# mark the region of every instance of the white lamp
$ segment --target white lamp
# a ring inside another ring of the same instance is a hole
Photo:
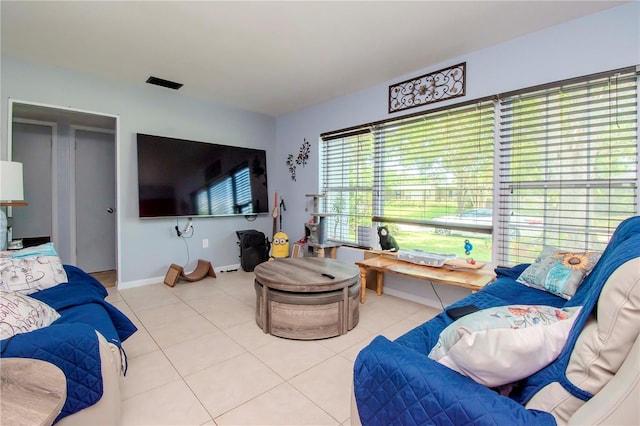
[[[22,163],[6,161],[0,161],[0,206],[25,206],[28,204],[24,201],[23,180],[23,167]],[[7,247],[7,218],[4,209],[0,208],[0,250],[5,250]]]

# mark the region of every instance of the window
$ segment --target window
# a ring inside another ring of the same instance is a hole
[[[346,133],[325,136],[321,145],[322,156],[321,169],[321,188],[324,195],[322,212],[330,214],[326,220],[327,238],[345,243],[358,245],[358,227],[370,227],[372,214],[374,171],[374,149],[373,136],[368,129],[357,129]]]
[[[493,101],[485,101],[480,103],[454,108],[397,121],[378,126],[374,130],[377,155],[376,191],[378,196],[373,220],[381,222],[402,223],[414,225],[425,225],[437,223],[440,229],[459,227],[461,223],[448,219],[469,209],[491,208],[493,199],[493,155],[494,121]],[[491,232],[491,221],[487,224],[467,224],[477,231]]]
[[[490,260],[490,235],[492,227],[491,219],[477,221],[469,217],[460,219],[456,216],[471,209],[491,210],[493,200],[493,169],[494,105],[490,99],[426,115],[422,114],[369,127],[322,135],[322,191],[326,194],[324,212],[334,214],[327,218],[328,239],[358,245],[358,227],[372,227],[372,221],[389,225],[394,236],[402,247],[433,250],[434,239],[439,241],[440,251],[465,253],[458,231],[467,232],[486,241],[482,245],[485,260]]]
[[[327,238],[356,245],[358,241],[358,228],[383,223],[388,226],[402,249],[420,249],[465,257],[463,240],[470,239],[474,246],[472,257],[505,265],[532,261],[546,244],[571,249],[602,250],[620,220],[638,213],[638,109],[637,76],[634,69],[626,69],[537,87],[323,134],[321,146],[321,189],[326,195],[323,211],[329,213]]]
[[[635,214],[637,210],[638,154],[637,129],[637,78],[634,71],[597,77],[504,97],[500,102],[499,177],[499,234],[497,252],[498,260],[507,264],[529,262],[535,258],[544,245],[580,250],[603,250],[612,232],[620,221]]]

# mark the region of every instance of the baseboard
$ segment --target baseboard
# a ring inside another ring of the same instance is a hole
[[[384,293],[393,296],[425,305],[436,308],[442,310],[442,307],[438,301],[432,299],[419,296],[387,287],[384,287]]]
[[[139,280],[129,281],[125,281],[117,283],[117,289],[120,290],[138,287],[142,286],[155,284],[159,284],[163,283],[165,276],[164,275],[156,277]],[[214,267],[216,274],[223,272],[227,272],[235,270],[240,270],[240,265],[239,263],[233,264],[216,267]]]
[[[138,287],[142,286],[155,284],[159,284],[163,283],[164,276],[165,275],[146,279],[130,281],[123,281],[117,283],[117,289],[120,290]]]
[[[239,270],[242,270],[241,267],[240,263],[236,263],[238,264],[234,264],[218,267],[213,267],[216,272],[216,273],[225,272],[231,272]]]

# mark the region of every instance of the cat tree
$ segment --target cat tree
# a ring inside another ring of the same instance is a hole
[[[330,257],[335,258],[336,249],[341,245],[338,243],[328,243],[326,237],[326,218],[334,214],[323,213],[319,212],[319,200],[327,195],[323,194],[306,194],[305,196],[309,198],[313,198],[313,211],[311,214],[312,220],[305,224],[305,228],[306,246],[318,257],[325,257],[325,249],[330,248]]]

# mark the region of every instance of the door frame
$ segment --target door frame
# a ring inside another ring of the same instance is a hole
[[[115,142],[115,129],[112,130],[80,125],[70,125],[70,133],[74,148],[69,150],[69,164],[75,165],[70,170],[70,177],[69,182],[70,186],[69,191],[70,200],[73,207],[70,211],[70,221],[73,225],[70,230],[70,238],[72,258],[73,264],[77,264],[77,229],[76,214],[77,210],[76,197],[76,166],[75,168],[76,153],[75,144],[77,143],[76,136],[78,131],[87,131],[114,135],[114,144]],[[114,208],[117,214],[117,188],[116,191],[116,205]],[[117,223],[116,225],[116,247],[117,245]],[[117,152],[114,145],[114,155],[117,155]],[[117,258],[117,249],[115,246],[116,252],[116,260]],[[117,178],[116,180],[116,188],[117,186]],[[116,262],[116,269],[117,267],[117,260]]]
[[[120,186],[121,172],[120,152],[121,148],[120,141],[120,115],[75,108],[23,100],[8,98],[7,153],[7,157],[10,161],[12,154],[12,145],[13,119],[14,115],[13,108],[14,104],[30,105],[36,107],[50,108],[51,109],[106,117],[115,119],[114,134],[115,144],[114,148],[115,152],[115,179],[116,183],[115,194],[115,203],[116,223],[115,228],[116,272],[116,286],[121,280],[121,243],[120,232],[122,219],[120,214],[121,196]],[[75,237],[75,206],[74,204],[73,221],[70,239],[73,247],[72,254],[72,258],[76,259],[75,248],[76,244]],[[52,240],[54,233],[57,238],[57,221],[55,226],[52,227]],[[54,164],[51,172],[57,175],[57,169]],[[57,208],[57,202],[52,200],[53,208]],[[57,220],[57,213],[55,209],[52,216]],[[75,143],[75,131],[71,125],[74,141]],[[57,194],[57,186],[53,190],[53,194]],[[57,176],[52,176],[52,186],[54,180]],[[56,200],[57,196],[54,195],[52,199]],[[75,203],[75,193],[72,196]],[[80,128],[80,125],[76,125],[75,128]],[[75,171],[72,176],[75,180]],[[54,135],[54,141],[58,135]]]

